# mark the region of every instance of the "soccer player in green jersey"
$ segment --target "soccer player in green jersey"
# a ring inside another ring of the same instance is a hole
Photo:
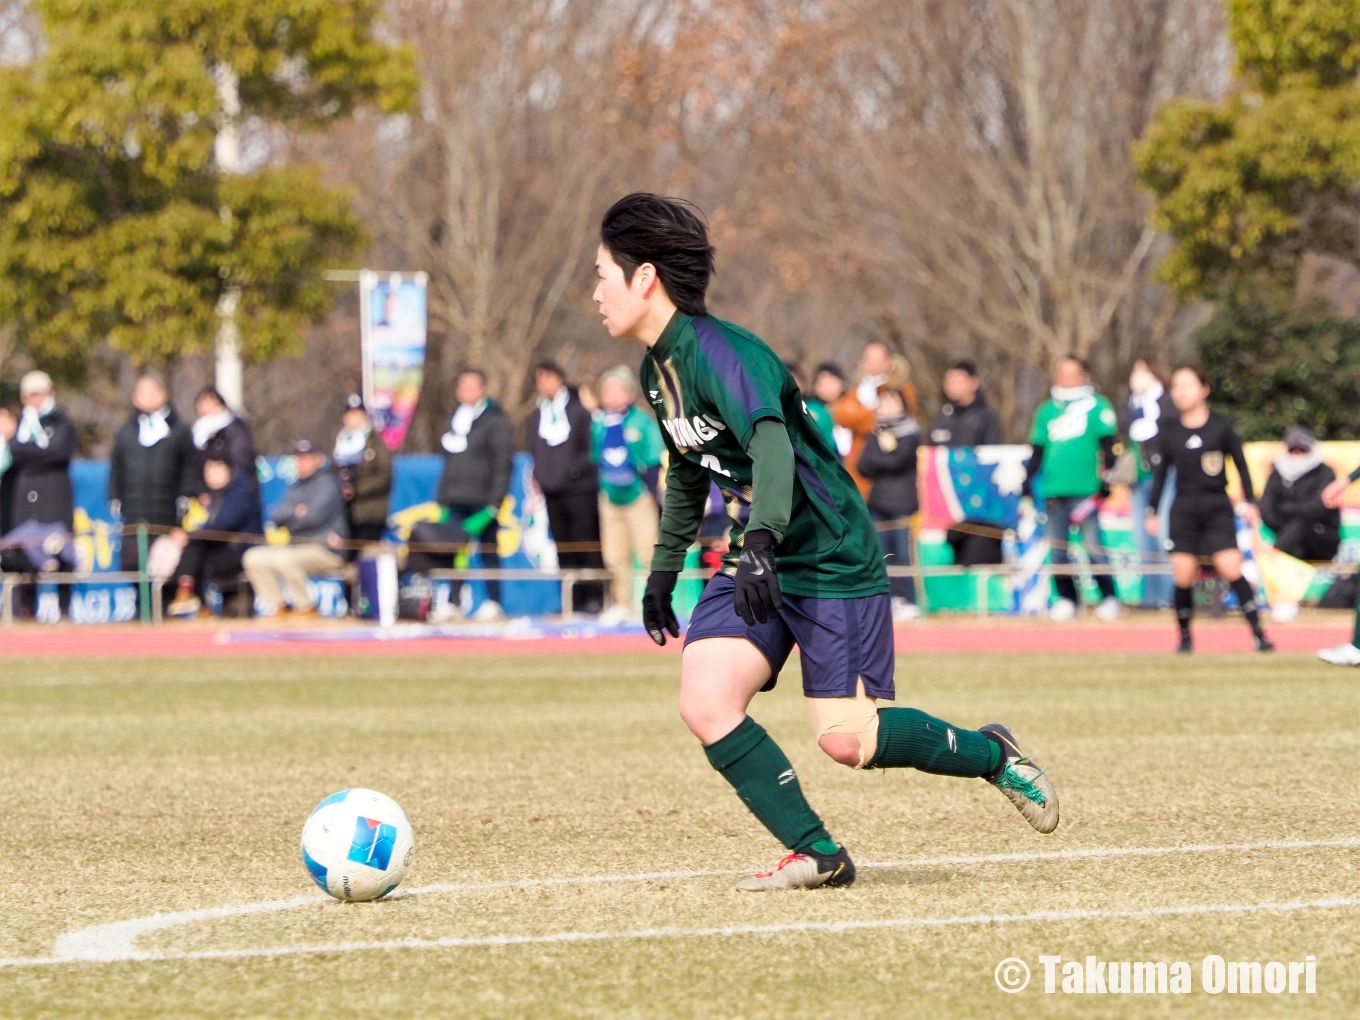
[[[612,337],[638,339],[646,348],[640,372],[644,394],[658,415],[670,458],[661,524],[643,602],[643,622],[658,645],[680,633],[670,599],[686,553],[698,533],[711,481],[721,487],[732,524],[730,551],[692,613],[682,653],[679,710],[709,759],[755,815],[790,852],[775,868],[739,884],[748,891],[850,885],[855,875],[854,863],[806,801],[790,761],[746,709],[757,692],[772,689],[795,642],[800,648],[804,691],[818,745],[833,759],[854,769],[908,767],[942,775],[982,778],[999,788],[1039,832],[1052,832],[1058,824],[1058,801],[1052,782],[999,723],[966,730],[912,708],[878,707],[894,699],[894,652],[888,581],[874,525],[858,490],[807,412],[793,378],[778,357],[758,336],[707,314],[705,295],[715,259],[704,222],[692,205],[640,192],[617,201],[603,217],[594,298]]]

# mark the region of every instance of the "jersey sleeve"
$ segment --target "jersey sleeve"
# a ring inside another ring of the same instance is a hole
[[[662,437],[669,457],[665,475],[665,490],[658,532],[658,540],[652,554],[651,567],[653,571],[682,571],[688,550],[697,537],[703,518],[710,486],[708,471],[682,457],[668,438]]]
[[[700,357],[707,371],[701,373],[702,395],[715,407],[724,422],[744,449],[749,445],[756,423],[764,419],[786,420],[782,409],[782,394],[789,371],[772,351],[759,341],[729,332],[709,317],[700,317],[693,320]]]

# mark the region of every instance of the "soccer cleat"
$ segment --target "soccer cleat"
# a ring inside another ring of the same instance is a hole
[[[979,731],[1000,743],[1003,749],[1004,757],[1001,771],[986,779],[1004,794],[1036,830],[1042,833],[1052,833],[1059,823],[1059,808],[1056,788],[1045,772],[1031,757],[1023,752],[1008,728],[1000,724],[985,724]]]
[[[1193,651],[1193,644],[1190,634],[1186,633],[1181,636],[1178,646],[1176,650],[1177,654],[1191,654]]]
[[[812,889],[822,887],[848,887],[855,879],[855,866],[843,845],[836,854],[828,856],[815,853],[809,849],[787,854],[772,871],[758,874],[739,883],[737,889],[744,891],[774,891],[792,889]]]
[[[1273,643],[1268,639],[1264,633],[1253,634],[1253,645],[1255,650],[1259,652],[1271,652],[1275,650]]]
[[[1320,650],[1317,654],[1318,659],[1333,665],[1342,666],[1360,667],[1360,647],[1352,643],[1347,642],[1336,646]]]

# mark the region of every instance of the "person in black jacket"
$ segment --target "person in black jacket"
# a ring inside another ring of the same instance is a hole
[[[33,371],[22,377],[20,390],[23,409],[12,436],[7,436],[10,459],[9,475],[12,501],[9,518],[10,529],[27,522],[64,525],[69,531],[73,520],[73,497],[68,468],[78,446],[75,426],[66,411],[57,405],[51,379],[45,372]]]
[[[987,402],[981,390],[977,366],[972,360],[961,359],[949,364],[943,379],[945,402],[932,424],[928,438],[930,444],[952,447],[970,447],[1003,443],[1000,417]],[[999,525],[995,522],[978,519],[965,519],[965,529],[950,528],[945,538],[953,550],[955,564],[965,566],[1003,563],[1003,547]]]
[[[112,514],[122,518],[125,530],[121,546],[121,570],[138,570],[138,542],[131,530],[141,523],[169,528],[177,526],[188,506],[188,500],[200,491],[200,473],[191,433],[169,404],[165,388],[158,378],[144,374],[135,384],[131,400],[134,410],[115,435],[110,463],[108,497]]]
[[[592,416],[581,403],[575,390],[567,386],[562,369],[550,360],[535,366],[535,381],[539,396],[536,412],[529,418],[535,482],[544,494],[551,533],[558,546],[558,562],[563,569],[602,569],[598,499],[598,471],[592,459]],[[580,582],[573,589],[573,611],[599,613],[604,602],[602,582]]]
[[[31,371],[21,378],[20,395],[23,408],[17,421],[11,416],[0,417],[0,436],[5,437],[9,463],[4,473],[4,490],[10,501],[7,517],[8,535],[25,526],[43,526],[69,533],[73,526],[73,496],[68,467],[78,445],[74,423],[64,409],[57,406],[52,381],[45,372]],[[0,550],[0,568],[15,572],[30,572],[34,564],[23,547]],[[36,609],[36,587],[25,585],[15,591],[21,613]],[[68,542],[59,560],[68,569],[74,566]],[[70,591],[63,587],[58,596],[65,603]]]
[[[233,474],[242,476],[257,494],[259,487],[256,465],[256,450],[249,424],[230,410],[221,394],[212,386],[200,391],[195,400],[196,419],[192,427],[194,445],[199,452],[197,460],[197,472],[201,479],[203,465],[209,448],[221,447],[233,469]]]
[[[904,402],[896,391],[883,387],[875,413],[877,423],[875,432],[863,445],[857,467],[860,474],[872,483],[866,503],[875,522],[888,566],[910,566],[910,517],[918,511],[917,476],[917,451],[920,444],[919,425],[907,412]],[[892,614],[895,621],[913,620],[919,615],[913,577],[891,576]]]
[[[1336,478],[1335,472],[1323,462],[1321,449],[1312,435],[1304,428],[1294,427],[1285,432],[1286,453],[1275,462],[1259,504],[1263,522],[1275,532],[1275,548],[1291,556],[1305,560],[1332,560],[1340,545],[1340,510],[1328,507],[1323,500],[1323,492]]]
[[[462,545],[473,539],[479,541],[482,565],[489,570],[499,568],[497,548],[498,514],[509,488],[513,462],[513,426],[502,408],[488,396],[485,376],[479,369],[466,369],[458,378],[455,394],[458,404],[447,431],[440,439],[446,461],[436,496],[448,514],[445,523],[426,522],[415,525],[409,538],[412,544]],[[408,569],[417,573],[453,565],[454,551],[430,552],[414,548],[408,556]],[[487,581],[487,599],[473,616],[479,620],[494,620],[503,615],[499,581]],[[445,619],[456,615],[461,584],[455,581],[453,599]]]
[[[264,533],[259,495],[246,477],[233,466],[225,444],[217,443],[204,452],[203,472],[206,491],[199,496],[208,510],[208,517],[201,527],[191,534],[177,528],[170,534],[181,550],[181,557],[174,574],[177,579],[177,594],[165,611],[171,616],[188,617],[197,614],[201,606],[202,585],[205,581],[236,578],[242,571],[242,558],[249,545],[247,541],[219,537],[227,535],[258,535]]]
[[[349,509],[351,538],[357,542],[372,543],[380,542],[386,528],[393,477],[392,455],[381,435],[374,430],[372,420],[359,394],[349,394],[342,417],[342,427],[335,440],[332,456]]]

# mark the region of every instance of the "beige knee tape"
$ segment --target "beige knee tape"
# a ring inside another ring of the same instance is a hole
[[[815,736],[819,740],[824,734],[837,733],[854,734],[858,739],[860,747],[860,759],[856,768],[863,768],[876,752],[879,721],[876,700],[865,693],[863,681],[859,678],[855,697],[841,698],[806,698],[806,702]]]

